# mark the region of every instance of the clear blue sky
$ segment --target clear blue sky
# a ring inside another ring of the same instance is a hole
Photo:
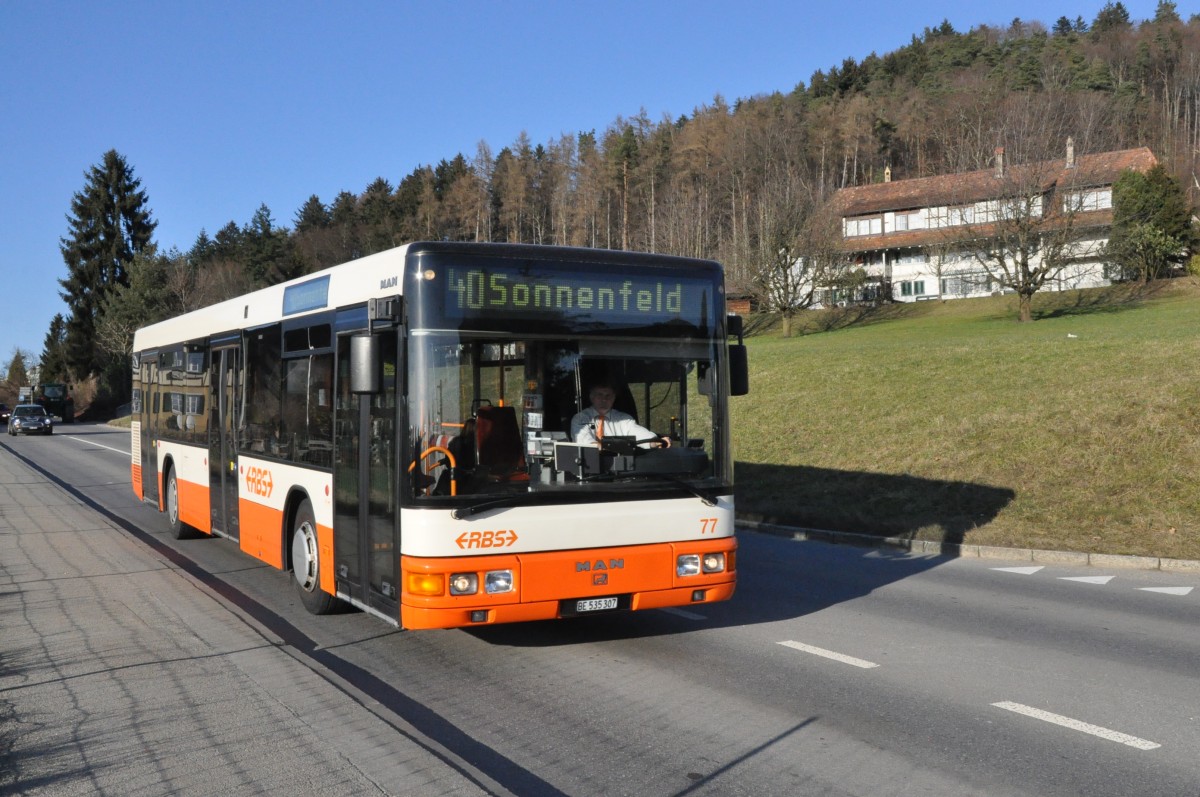
[[[279,225],[290,226],[300,205],[314,192],[327,204],[341,189],[358,193],[380,175],[394,185],[417,166],[474,153],[481,139],[497,152],[525,131],[535,144],[584,130],[602,130],[619,116],[678,117],[722,94],[727,100],[792,89],[818,69],[898,48],[945,18],[960,32],[980,24],[1007,25],[1014,17],[1051,24],[1061,16],[1094,20],[1103,0],[1010,0],[1003,4],[965,3],[960,0],[845,0],[841,2],[656,0],[445,2],[96,1],[4,0],[0,7],[0,358],[6,366],[15,346],[38,357],[52,316],[69,311],[57,293],[65,270],[59,247],[73,195],[84,186],[85,172],[111,148],[126,156],[147,192],[160,248],[188,249],[203,228],[212,234],[231,220],[243,225],[264,202]],[[1135,22],[1153,17],[1156,0],[1123,0]],[[1179,1],[1178,11],[1185,20],[1199,9]]]

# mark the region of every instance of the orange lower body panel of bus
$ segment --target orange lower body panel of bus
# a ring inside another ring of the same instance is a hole
[[[673,607],[726,600],[733,596],[736,584],[736,538],[723,538],[611,548],[491,556],[442,558],[402,557],[401,626],[412,629],[447,628],[475,625],[551,619],[614,611]],[[681,558],[700,563],[700,573],[681,575]],[[459,595],[451,594],[452,588],[474,585],[474,591]],[[488,593],[489,581],[502,588],[509,582],[511,590]],[[722,569],[705,572],[705,564],[719,563]]]
[[[204,533],[212,534],[212,521],[210,509],[210,489],[208,485],[201,485],[178,479],[177,482],[180,520],[187,525]]]
[[[283,511],[239,497],[238,504],[240,534],[239,545],[244,552],[278,569],[283,568],[281,537],[284,522]]]

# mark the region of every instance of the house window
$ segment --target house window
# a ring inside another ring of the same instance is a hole
[[[882,234],[882,216],[876,216],[874,217],[852,218],[845,220],[846,227],[845,236],[850,237]]]
[[[943,296],[960,297],[991,291],[991,279],[987,273],[968,273],[941,278],[941,292]]]
[[[896,258],[894,262],[899,265],[906,265],[923,264],[928,262],[928,254],[919,250],[908,250],[900,253]]]
[[[895,231],[906,231],[918,228],[919,213],[915,212],[895,213]]]
[[[1063,199],[1065,212],[1077,212],[1110,209],[1112,205],[1112,192],[1111,187],[1105,187],[1070,193]]]
[[[925,285],[924,280],[917,280],[915,281],[904,281],[900,283],[900,292],[902,297],[923,295],[925,292]]]
[[[975,208],[973,204],[964,206],[931,208],[929,212],[930,227],[942,227],[969,224],[975,222]]]

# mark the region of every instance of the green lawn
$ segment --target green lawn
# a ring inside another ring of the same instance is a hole
[[[762,331],[750,338],[751,395],[732,400],[739,513],[752,517],[818,528],[972,544],[1200,559],[1200,280],[1185,278],[1142,289],[1136,286],[1040,295],[1034,300],[1035,323],[1017,324],[1015,296],[891,306],[856,320],[812,311],[799,318],[806,334],[784,339],[766,318],[754,320]]]

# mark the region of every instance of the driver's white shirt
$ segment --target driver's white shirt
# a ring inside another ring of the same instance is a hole
[[[640,442],[651,438],[658,439],[658,435],[640,425],[629,415],[614,409],[604,414],[603,435],[608,436],[629,436]],[[596,429],[600,413],[593,407],[589,407],[573,416],[570,427],[571,439],[580,444],[593,444],[597,442]],[[648,447],[649,443],[642,446]]]

